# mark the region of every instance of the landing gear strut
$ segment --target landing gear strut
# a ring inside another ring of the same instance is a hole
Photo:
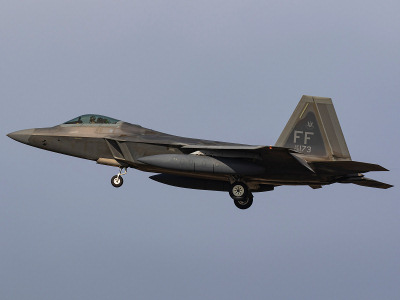
[[[127,174],[127,168],[124,168],[125,171],[122,172],[123,168],[121,168],[123,167],[119,168],[119,173],[111,178],[111,183],[114,187],[118,188],[118,187],[122,186],[123,182],[122,174],[123,175]]]
[[[232,184],[230,188],[229,193],[231,197],[234,201],[234,204],[240,209],[246,209],[250,207],[252,205],[253,201],[253,196],[251,192],[249,190],[246,184],[245,184],[241,182],[237,181]]]

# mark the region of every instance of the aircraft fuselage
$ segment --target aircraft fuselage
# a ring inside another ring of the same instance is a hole
[[[373,171],[385,171],[386,169],[378,165],[352,161],[332,103],[330,98],[303,96],[275,146],[257,146],[189,138],[171,135],[100,115],[83,115],[62,124],[48,128],[27,129],[11,133],[8,136],[20,142],[42,149],[94,161],[101,164],[119,167],[121,171],[112,178],[111,182],[116,188],[123,184],[122,169],[133,168],[148,172],[161,173],[150,178],[156,181],[178,187],[229,192],[237,207],[245,209],[251,206],[253,199],[252,192],[268,191],[279,185],[308,185],[313,188],[320,188],[324,185],[339,182],[386,189],[392,185],[365,178],[362,173]]]

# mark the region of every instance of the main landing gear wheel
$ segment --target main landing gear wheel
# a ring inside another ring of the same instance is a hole
[[[230,188],[229,193],[231,197],[234,201],[235,206],[239,208],[240,209],[246,209],[250,207],[252,205],[253,201],[253,196],[251,192],[249,190],[246,184],[245,184],[241,182],[237,181],[232,184]]]
[[[237,208],[242,209],[247,209],[252,205],[253,201],[253,196],[250,192],[248,196],[245,200],[234,200],[234,203]]]
[[[122,174],[123,175],[127,174],[127,168],[123,168],[126,170],[123,172],[122,173],[123,167],[119,168],[119,173],[111,178],[111,183],[114,187],[118,188],[118,187],[122,186],[123,182]]]
[[[243,184],[245,183],[238,182],[234,182],[231,186],[229,192],[230,195],[233,200],[242,201],[246,200],[248,198],[248,194],[249,194],[247,185]]]
[[[118,187],[122,186],[123,182],[123,180],[122,176],[118,175],[114,175],[111,179],[111,183],[114,187],[118,188]]]

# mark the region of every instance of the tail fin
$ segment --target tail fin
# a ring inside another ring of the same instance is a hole
[[[330,160],[351,160],[350,154],[345,141],[335,110],[331,98],[317,97],[304,95],[301,99],[275,145],[275,146],[295,149],[302,154]]]

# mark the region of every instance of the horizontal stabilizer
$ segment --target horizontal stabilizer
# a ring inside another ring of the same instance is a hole
[[[318,162],[314,162],[310,163],[310,164],[315,171],[321,173],[341,173],[345,174],[354,173],[363,173],[371,171],[388,171],[387,169],[379,165],[375,164],[361,162],[353,161],[322,161]]]
[[[393,185],[392,185],[374,180],[369,178],[363,177],[362,179],[353,181],[354,182],[348,182],[351,183],[356,184],[362,186],[370,187],[374,188],[387,189],[393,187]]]

